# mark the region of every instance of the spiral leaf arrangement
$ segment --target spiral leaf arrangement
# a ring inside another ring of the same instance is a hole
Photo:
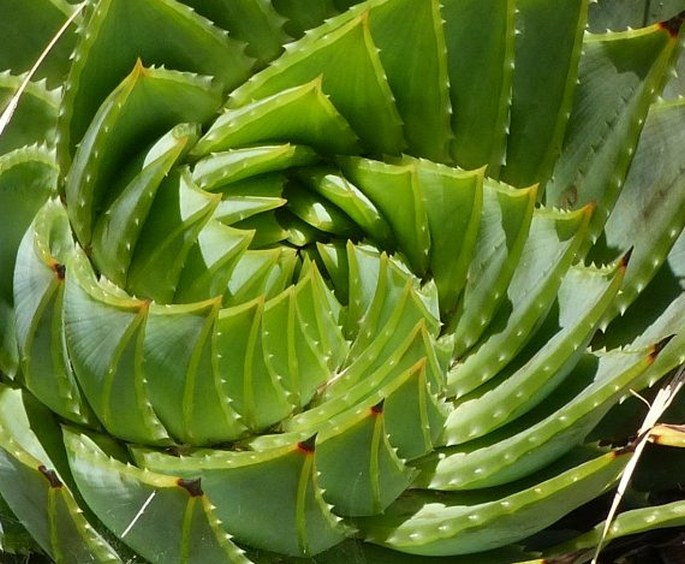
[[[80,22],[61,92],[33,81],[0,142],[0,200],[8,218],[2,225],[0,436],[0,547],[19,551],[20,529],[57,562],[241,562],[332,554],[348,537],[363,555],[368,543],[416,555],[488,554],[500,563],[524,557],[513,547],[613,486],[633,451],[596,446],[606,414],[632,391],[652,385],[683,361],[685,303],[680,286],[664,304],[664,273],[684,273],[685,102],[659,98],[678,59],[682,15],[639,30],[589,34],[587,1],[482,0],[252,1],[99,0],[88,3]],[[611,536],[685,523],[684,502],[627,511],[619,517]],[[0,87],[10,93],[22,77],[0,75]],[[562,546],[566,553],[593,545],[582,538]],[[73,9],[58,0],[45,1],[47,11]],[[649,317],[633,313],[651,300],[655,308]],[[601,328],[607,348],[589,347]]]

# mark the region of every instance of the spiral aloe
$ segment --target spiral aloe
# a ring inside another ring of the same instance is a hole
[[[611,490],[632,454],[631,448],[599,447],[598,439],[610,439],[607,414],[632,391],[651,386],[684,362],[685,184],[685,102],[673,71],[679,65],[683,15],[676,9],[657,23],[635,30],[589,33],[589,0],[302,0],[90,0],[36,81],[30,83],[0,141],[0,318],[0,551],[40,550],[57,562],[260,562],[289,557],[383,558],[387,550],[425,556],[473,555],[499,563],[582,551],[600,542],[593,531],[551,549],[528,540],[576,508]],[[685,501],[639,508],[621,514],[610,536],[685,524]],[[48,31],[75,9],[64,0],[47,0],[23,5],[12,25],[42,44]],[[25,45],[10,49],[0,87],[9,97],[23,78]]]

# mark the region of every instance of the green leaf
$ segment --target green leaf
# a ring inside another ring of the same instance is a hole
[[[92,413],[77,383],[66,346],[64,304],[65,281],[67,265],[73,244],[66,212],[61,204],[54,200],[49,200],[40,210],[22,241],[17,258],[15,292],[17,339],[22,359],[22,371],[25,385],[39,400],[66,419],[80,423],[94,423]]]
[[[457,313],[454,317],[456,326],[447,333],[453,344],[455,357],[459,357],[476,343],[486,329],[494,314],[506,296],[506,289],[513,275],[527,240],[532,219],[536,195],[536,189],[517,190],[486,180],[483,186],[483,198],[479,229],[472,258],[469,266],[466,283]]]
[[[244,253],[233,270],[228,286],[229,293],[224,300],[224,305],[236,305],[248,302],[257,298],[263,298],[267,300],[274,297],[289,285],[297,262],[297,255],[295,250],[284,246],[270,249],[256,250],[249,250]]]
[[[341,209],[363,230],[366,235],[384,247],[393,247],[391,229],[378,209],[360,190],[334,169],[319,168],[301,170],[297,176],[306,186],[319,195],[324,197]]]
[[[323,90],[360,138],[362,145],[371,152],[397,154],[403,147],[404,143],[399,116],[369,29],[368,15],[363,14],[352,19],[346,14],[338,27],[335,20],[307,35],[302,40],[286,45],[286,53],[267,69],[255,75],[245,84],[231,94],[228,107],[235,108],[321,77]]]
[[[250,104],[234,109],[228,108],[213,124],[207,133],[194,148],[193,154],[203,156],[211,152],[223,151],[258,143],[281,141],[309,145],[322,152],[352,154],[358,151],[357,136],[322,90],[322,80],[320,76],[309,82],[284,90]]]
[[[310,0],[306,4],[302,4],[299,0],[273,0],[271,2],[278,12],[288,20],[283,27],[292,37],[299,38],[303,36],[305,31],[319,26],[328,18],[344,10],[335,6],[335,0]]]
[[[216,323],[216,328],[213,338],[213,346],[216,351],[216,366],[226,390],[230,390],[231,405],[242,417],[240,422],[251,430],[262,430],[276,423],[288,415],[293,409],[297,398],[293,398],[281,382],[282,376],[278,375],[267,362],[267,348],[264,335],[264,297],[242,305],[221,310]]]
[[[40,549],[26,529],[14,514],[0,495],[0,551],[10,554],[20,554],[24,555],[37,552]]]
[[[685,224],[685,158],[679,148],[685,141],[685,101],[653,104],[642,132],[625,185],[608,220],[601,238],[590,256],[602,260],[606,260],[629,248],[634,248],[620,295],[607,315],[606,321],[625,311],[658,271]]]
[[[430,234],[427,215],[419,178],[418,167],[412,164],[404,165],[396,165],[355,157],[339,159],[344,173],[382,213],[392,229],[400,251],[407,259],[413,270],[423,276],[428,268],[430,249]]]
[[[664,21],[678,14],[683,8],[682,0],[662,0],[656,3],[649,0],[631,0],[627,2],[623,0],[599,0],[590,4],[589,19],[590,32],[601,33],[607,30],[619,31],[631,27],[635,28],[643,27],[655,22]]]
[[[270,145],[231,150],[212,154],[198,162],[193,169],[193,179],[202,189],[211,191],[224,190],[230,190],[229,184],[262,174],[278,172],[292,167],[308,165],[318,160],[313,150],[305,146],[292,145],[288,143],[280,145]]]
[[[315,267],[296,284],[265,304],[262,337],[266,363],[270,372],[292,396],[292,400],[302,407],[308,404],[319,387],[329,378],[331,373],[341,364],[348,348],[337,323],[336,303],[331,307],[334,298],[330,297]]]
[[[2,132],[0,139],[0,155],[23,146],[38,143],[44,143],[51,146],[55,144],[55,132],[60,94],[58,90],[48,90],[45,81],[39,82],[29,82],[21,97],[9,123]],[[25,76],[21,75],[12,75],[9,71],[0,73],[0,111],[4,111],[24,80]]]
[[[332,234],[337,237],[343,239],[359,238],[360,231],[357,227],[345,213],[326,199],[310,192],[295,184],[290,184],[283,193],[288,202],[288,209],[296,216],[319,231]]]
[[[614,351],[603,353],[586,353],[568,377],[564,386],[559,387],[540,405],[512,422],[479,439],[431,453],[419,466],[424,471],[418,483],[436,489],[462,489],[485,488],[508,483],[526,476],[544,467],[580,443],[588,433],[618,400],[625,395],[636,380],[654,361],[656,349],[652,348],[634,352]]]
[[[83,393],[103,426],[111,433],[130,441],[156,444],[172,442],[167,432],[155,413],[148,398],[150,393],[145,376],[143,348],[143,328],[148,315],[149,303],[116,293],[97,280],[84,254],[80,249],[75,249],[67,264],[68,273],[64,301],[64,331],[68,348],[70,361]]]
[[[220,30],[179,2],[168,0],[103,0],[91,5],[84,18],[87,22],[81,32],[82,38],[77,47],[69,75],[64,87],[65,92],[59,124],[59,162],[66,171],[78,145],[105,99],[130,72],[139,59],[147,66],[158,65],[182,71],[215,77],[220,84],[219,89],[230,90],[248,78],[251,61],[242,53],[243,45],[229,38]],[[177,112],[196,111],[204,106],[199,98],[182,104],[177,95],[166,109]],[[176,123],[183,121],[202,121],[209,118],[216,105],[202,119],[187,117],[174,120],[158,131],[159,135]],[[136,138],[134,134],[122,146],[128,148],[130,141]],[[116,143],[109,142],[110,149]],[[149,131],[146,126],[140,131]]]
[[[588,37],[584,44],[584,55],[580,58],[579,83],[574,96],[573,106],[561,154],[555,166],[551,181],[546,188],[547,203],[565,208],[577,208],[593,201],[598,208],[592,219],[589,234],[593,240],[598,236],[619,194],[650,104],[663,87],[667,74],[673,64],[679,40],[667,30],[658,25],[643,29]]]
[[[193,7],[200,14],[206,17],[224,29],[231,30],[231,35],[237,39],[247,43],[246,54],[257,59],[263,65],[276,58],[282,51],[282,45],[289,39],[282,29],[284,20],[274,8],[271,2],[263,0],[225,0],[221,1],[211,0],[184,0],[183,3]]]
[[[280,174],[270,175],[266,174],[241,181],[225,186],[225,190],[214,214],[214,218],[229,226],[249,217],[286,205],[286,201],[282,196],[283,187],[285,183],[285,177]]]
[[[53,560],[66,562],[70,561],[83,562],[91,561],[121,563],[120,559],[109,545],[86,520],[81,509],[72,495],[70,483],[66,482],[63,447],[59,442],[59,429],[48,411],[25,393],[0,384],[0,493],[21,522],[31,531],[33,537],[40,546]]]
[[[570,113],[587,16],[588,0],[563,0],[552,3],[538,0],[517,0],[516,5],[516,35],[510,122],[506,145],[506,164],[499,177],[513,186],[527,186],[533,183],[546,181],[560,152],[566,126]]]
[[[447,382],[449,393],[459,398],[491,379],[522,347],[542,321],[553,302],[563,276],[571,265],[579,245],[584,238],[592,208],[588,207],[573,213],[562,213],[551,210],[538,210],[534,214],[529,237],[522,251],[519,263],[508,286],[506,298],[476,349],[469,353],[450,370]]]
[[[155,470],[166,473],[173,472],[184,476],[201,477],[203,489],[216,507],[217,515],[226,529],[239,541],[254,547],[277,551],[290,556],[312,556],[340,542],[348,529],[341,525],[340,519],[331,513],[330,506],[324,501],[316,472],[314,440],[310,440],[261,452],[199,451],[195,455],[178,458],[144,449],[134,449],[133,453],[138,463]]]
[[[139,59],[133,70],[125,79],[106,99],[95,115],[77,151],[66,181],[65,192],[70,218],[80,242],[86,247],[91,243],[95,221],[118,196],[125,186],[114,189],[110,184],[110,179],[114,172],[126,167],[139,151],[148,149],[147,145],[156,141],[173,126],[180,122],[202,122],[212,115],[220,103],[220,91],[208,78],[161,69],[144,68]]]
[[[236,411],[240,412],[239,405],[233,408],[227,392],[233,380],[224,370],[216,352],[215,333],[220,330],[219,311],[220,299],[216,299],[185,305],[150,305],[147,321],[144,329],[143,360],[149,398],[153,409],[173,437],[182,443],[200,445],[232,440],[243,433],[244,425]]]
[[[473,172],[463,172],[446,167],[432,165],[425,161],[414,161],[425,206],[431,242],[429,266],[437,287],[441,312],[446,319],[454,311],[467,279],[468,268],[472,260],[480,224],[483,195],[483,168]]]
[[[320,475],[320,483],[326,499],[332,504],[337,513],[347,516],[357,516],[372,515],[381,512],[407,488],[415,473],[397,457],[387,436],[384,423],[383,401],[365,410],[360,408],[342,420],[338,418],[336,424],[317,438],[315,461],[316,468]]]
[[[417,3],[413,0],[397,0],[381,3],[369,11],[370,28],[374,43],[380,50],[380,59],[404,126],[404,135],[409,153],[415,156],[428,158],[436,162],[447,162],[451,160],[449,149],[451,139],[449,87],[445,41],[440,10],[440,3],[436,0],[429,0]]]
[[[0,51],[0,70],[11,69],[15,74],[22,73],[30,69],[56,33],[76,8],[65,0],[36,0],[30,3],[20,0],[1,0],[0,5],[0,14],[11,15],[0,20],[0,35],[3,39],[3,47]],[[36,79],[46,78],[51,88],[62,83],[69,70],[70,62],[69,58],[77,39],[74,26],[72,25],[60,39],[37,70]]]
[[[428,451],[440,429],[438,422],[443,418],[442,408],[435,399],[433,390],[436,386],[434,371],[441,375],[424,327],[421,323],[412,333],[407,341],[389,360],[362,379],[347,384],[339,393],[330,395],[307,411],[298,414],[284,424],[285,431],[309,434],[315,433],[337,426],[337,419],[343,419],[351,413],[358,414],[359,409],[370,408],[382,401],[389,403],[386,421],[388,431],[393,437],[392,445],[403,455],[413,458]],[[406,400],[407,389],[419,390],[417,409],[409,408],[402,402]],[[398,430],[406,426],[412,427],[412,432],[402,436],[398,436]]]
[[[685,506],[680,500],[671,503],[624,511],[617,516],[610,527],[604,540],[605,544],[615,539],[657,529],[671,527],[681,527],[685,525]],[[602,537],[605,523],[601,522],[587,532],[568,541],[555,546],[544,551],[546,557],[551,557],[565,555],[572,553],[590,552],[599,542]]]
[[[488,175],[495,179],[505,159],[505,147],[510,111],[515,39],[514,16],[515,0],[443,0],[442,5],[450,87],[450,96],[453,113],[452,126],[455,136],[452,153],[457,164],[466,169],[475,169],[484,165],[488,165]]]
[[[203,491],[201,481],[192,479],[185,480],[145,471],[123,463],[110,455],[88,435],[70,428],[64,428],[64,439],[71,468],[80,491],[92,511],[122,540],[147,559],[184,563],[249,563],[242,551],[231,542],[230,537],[221,527],[221,523],[208,498]],[[112,500],[116,500],[117,510],[112,512]]]
[[[15,375],[19,367],[19,358],[14,316],[13,277],[20,242],[37,211],[55,190],[58,172],[54,160],[54,155],[46,149],[33,146],[15,150],[0,157],[0,209],[12,211],[5,216],[0,228],[0,262],[3,266],[0,272],[0,371],[11,377]]]
[[[458,444],[486,434],[516,418],[544,400],[551,391],[561,384],[579,360],[598,326],[604,312],[614,298],[622,281],[626,266],[621,263],[612,269],[604,271],[592,268],[573,267],[564,278],[558,293],[558,302],[529,345],[505,368],[494,378],[454,403],[454,407],[445,425],[443,436],[447,444]]]
[[[356,520],[366,539],[371,542],[412,554],[432,556],[466,554],[499,547],[519,540],[551,524],[574,508],[606,491],[619,476],[630,455],[611,452],[598,456],[596,451],[575,451],[544,472],[506,488],[495,488],[481,492],[450,493],[411,491],[388,508],[383,515]]]
[[[189,251],[173,298],[176,303],[189,303],[195,301],[200,301],[224,295],[228,290],[228,283],[236,265],[249,245],[253,238],[253,232],[235,229],[224,225],[218,221],[212,219],[201,229],[197,239]]]
[[[153,299],[161,303],[170,303],[175,295],[186,259],[201,231],[210,219],[216,208],[220,199],[219,194],[211,194],[198,188],[192,180],[189,172],[184,169],[176,170],[166,177],[157,192],[147,219],[138,240],[127,276],[127,286],[133,294]]]
[[[140,164],[130,166],[132,179],[111,202],[104,213],[96,219],[92,242],[92,259],[97,268],[111,280],[120,286],[125,286],[128,271],[143,228],[150,213],[157,191],[174,164],[197,138],[199,133],[197,125],[180,124],[159,139],[140,160]]]

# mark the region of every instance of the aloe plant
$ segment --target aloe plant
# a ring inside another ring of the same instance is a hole
[[[557,520],[614,487],[633,450],[599,445],[619,419],[626,437],[637,430],[617,405],[636,391],[652,386],[684,362],[685,104],[681,82],[671,77],[680,57],[682,15],[676,2],[658,23],[624,31],[588,32],[589,0],[302,0],[90,0],[28,86],[0,140],[0,318],[0,550],[41,551],[57,562],[244,562],[299,557],[401,560],[400,553],[508,563],[545,554],[581,558],[600,541],[599,529],[559,545],[536,543]],[[7,36],[0,87],[8,100],[48,38],[76,8],[64,0],[2,1]],[[619,515],[610,537],[685,523],[685,501],[634,508]]]

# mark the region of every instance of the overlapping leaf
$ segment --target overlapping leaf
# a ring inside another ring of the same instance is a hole
[[[655,102],[679,57],[682,15],[642,29],[590,35],[584,27],[597,11],[586,1],[468,0],[273,0],[98,0],[87,4],[67,77],[64,53],[75,39],[70,29],[44,69],[50,87],[62,85],[62,101],[41,82],[30,84],[0,142],[0,202],[3,217],[0,248],[0,404],[0,529],[8,519],[19,519],[45,553],[58,562],[141,558],[167,562],[246,562],[243,546],[261,556],[315,557],[351,536],[411,554],[511,560],[523,555],[512,547],[612,486],[632,450],[599,450],[584,443],[605,437],[612,408],[634,390],[652,384],[683,361],[683,220],[682,101]],[[60,0],[43,1],[41,19],[31,24],[23,3],[17,17],[29,32],[8,50],[12,72],[0,75],[0,97],[10,97],[27,65],[20,47],[33,54],[46,30],[74,9]],[[614,535],[681,522],[679,504],[619,515]],[[550,550],[550,554],[583,550],[599,542],[594,531]]]

